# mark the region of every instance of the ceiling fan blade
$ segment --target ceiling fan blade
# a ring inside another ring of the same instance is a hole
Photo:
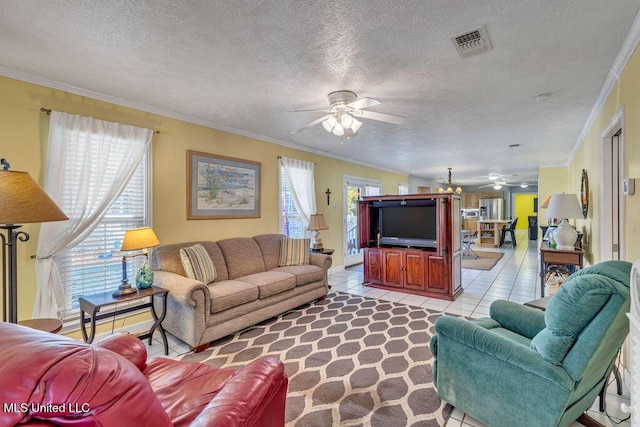
[[[302,112],[330,112],[332,111],[325,108],[321,109],[311,109],[293,110],[288,111],[291,112],[295,112],[293,113]]]
[[[333,116],[332,114],[328,114],[320,118],[309,123],[302,128],[299,129],[291,132],[292,136],[299,133],[322,122],[323,121]]]
[[[353,102],[346,104],[346,107],[350,107],[356,110],[367,108],[381,104],[382,103],[378,100],[373,98],[369,98],[365,97],[357,100]]]
[[[373,120],[381,121],[394,124],[401,125],[405,122],[405,117],[384,113],[375,112],[371,111],[363,110],[357,110],[353,112],[354,115]]]

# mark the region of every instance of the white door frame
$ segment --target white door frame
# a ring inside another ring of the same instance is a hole
[[[607,127],[601,135],[601,167],[602,173],[601,180],[600,217],[600,260],[593,261],[601,261],[610,260],[613,255],[613,240],[608,231],[612,229],[613,225],[613,218],[607,214],[610,210],[610,206],[615,201],[619,207],[619,240],[618,255],[621,260],[626,259],[626,247],[625,236],[626,232],[625,205],[625,198],[620,191],[617,195],[612,193],[612,178],[611,180],[612,169],[611,165],[612,161],[611,139],[618,131],[622,130],[619,142],[619,149],[618,158],[619,170],[618,174],[619,184],[619,188],[622,189],[622,180],[625,176],[626,162],[625,137],[625,109],[622,105],[613,117]]]
[[[347,219],[348,195],[348,186],[359,187],[366,190],[367,187],[378,187],[382,195],[382,182],[378,180],[370,179],[348,175],[344,175],[343,178],[343,263],[345,267],[352,265],[358,264],[363,262],[363,257],[362,250],[359,250],[357,254],[353,255],[348,255],[348,231],[349,225]],[[365,196],[369,194],[361,194],[361,196]]]

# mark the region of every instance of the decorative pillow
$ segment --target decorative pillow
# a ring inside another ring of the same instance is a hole
[[[279,266],[292,266],[309,264],[310,239],[308,238],[295,239],[282,236],[281,240]]]
[[[190,247],[180,248],[180,257],[187,277],[200,281],[206,284],[213,282],[216,278],[216,270],[212,260],[204,247],[200,244],[197,244]]]

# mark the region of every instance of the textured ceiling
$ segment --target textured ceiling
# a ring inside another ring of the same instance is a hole
[[[452,166],[454,183],[465,185],[486,184],[489,172],[503,173],[511,182],[536,181],[538,167],[565,164],[593,107],[609,70],[640,8],[639,0],[490,0],[480,1],[368,0],[294,1],[290,0],[184,1],[163,0],[145,1],[117,0],[90,2],[3,0],[0,4],[0,74],[50,82],[104,95],[115,101],[287,145],[295,145],[344,159],[440,181]],[[326,132],[320,125],[295,135],[290,134],[324,113],[294,113],[290,110],[328,107],[327,93],[343,88],[383,102],[370,110],[406,116],[404,126],[365,120],[357,136],[347,141]],[[485,24],[493,49],[461,60],[449,37]],[[536,101],[537,94],[552,93],[547,101]]]

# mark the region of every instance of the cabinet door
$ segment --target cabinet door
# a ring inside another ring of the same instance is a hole
[[[383,280],[382,274],[383,270],[382,251],[376,248],[366,248],[364,252],[365,262],[364,281],[373,283],[382,284]]]
[[[358,249],[363,248],[369,247],[370,235],[371,230],[370,217],[370,207],[368,202],[360,201],[358,205]]]
[[[423,290],[425,289],[426,280],[425,263],[424,253],[421,251],[406,251],[404,260],[405,268],[405,279],[404,288]]]
[[[428,275],[427,290],[440,293],[447,294],[448,292],[448,279],[447,258],[440,256],[433,255],[428,257]]]
[[[404,264],[403,263],[403,251],[399,250],[384,250],[383,255],[383,279],[384,285],[394,287],[403,287]]]

